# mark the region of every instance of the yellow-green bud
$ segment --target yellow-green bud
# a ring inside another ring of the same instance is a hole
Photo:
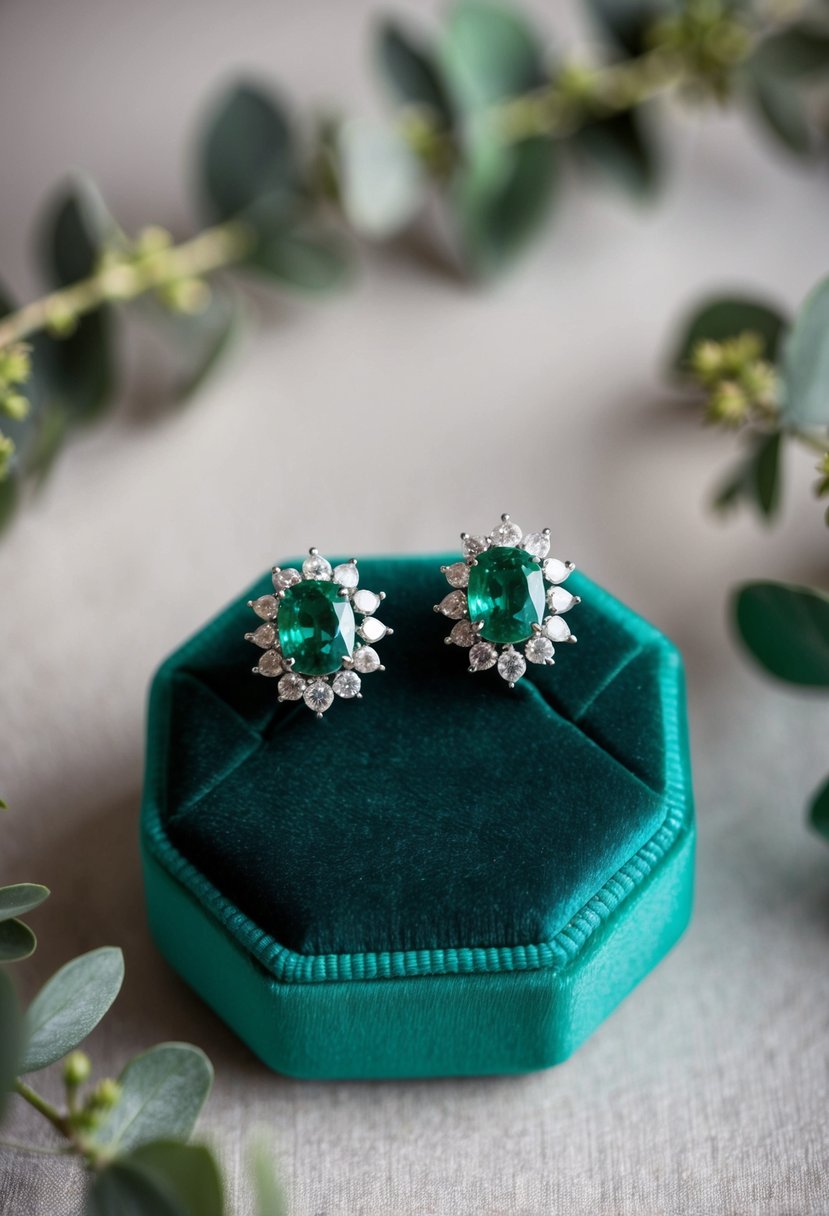
[[[22,385],[29,379],[31,372],[30,348],[22,343],[16,343],[0,351],[0,385]]]
[[[161,226],[153,225],[145,228],[139,233],[135,245],[136,253],[142,256],[156,254],[169,247],[174,243],[171,233]]]
[[[723,381],[714,388],[709,399],[707,413],[708,420],[729,427],[738,427],[747,420],[749,412],[749,402],[743,390],[733,381]]]
[[[54,304],[49,307],[47,314],[47,325],[50,332],[57,337],[66,337],[72,334],[77,326],[77,318],[72,312],[60,304]]]
[[[26,397],[19,393],[15,392],[8,392],[0,397],[0,411],[10,418],[16,421],[22,421],[28,415],[29,409],[29,403]]]
[[[591,67],[578,63],[564,64],[557,77],[555,83],[560,93],[568,99],[579,102],[588,102],[595,96],[598,81],[596,71]]]
[[[711,340],[705,340],[697,343],[692,349],[690,363],[693,373],[705,384],[713,383],[723,373],[723,353],[722,344]]]
[[[209,285],[203,280],[196,278],[184,278],[167,283],[159,290],[159,294],[164,304],[173,311],[189,315],[194,315],[205,311],[210,301],[211,293]]]
[[[104,1077],[95,1087],[89,1097],[87,1105],[92,1110],[102,1111],[107,1110],[116,1105],[121,1095],[121,1086],[113,1079]]]
[[[0,480],[5,479],[9,469],[11,461],[16,449],[14,441],[0,432]]]
[[[776,393],[777,381],[775,370],[773,366],[765,360],[755,359],[747,364],[742,370],[739,378],[741,386],[752,401],[756,403],[767,404],[773,402]]]
[[[747,363],[759,359],[763,352],[763,342],[760,336],[755,333],[747,331],[722,343],[722,353],[724,370],[729,374],[740,374],[743,370]]]
[[[91,1061],[84,1051],[77,1050],[70,1053],[65,1059],[63,1069],[63,1079],[66,1086],[74,1089],[87,1082],[91,1073]]]

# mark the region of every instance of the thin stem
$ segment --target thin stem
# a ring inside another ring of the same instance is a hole
[[[62,1136],[69,1138],[69,1131],[66,1120],[59,1110],[19,1078],[14,1081],[14,1091],[50,1122]]]
[[[182,278],[201,276],[242,260],[253,246],[253,236],[247,225],[239,221],[229,221],[221,225],[206,229],[189,240],[144,256],[136,263],[116,262],[82,280],[43,296],[0,320],[0,348],[25,339],[54,323],[59,318],[78,318],[111,301],[128,301]]]

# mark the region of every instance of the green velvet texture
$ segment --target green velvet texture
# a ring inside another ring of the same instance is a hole
[[[306,1076],[376,1076],[525,1070],[562,1059],[661,956],[685,925],[689,912],[693,828],[680,661],[662,636],[582,576],[570,580],[585,602],[570,617],[580,645],[558,647],[555,668],[533,668],[512,693],[494,672],[468,676],[464,651],[441,643],[450,626],[430,609],[446,590],[437,558],[361,560],[361,585],[388,592],[381,616],[397,631],[381,645],[387,671],[365,677],[363,702],[335,704],[321,723],[301,706],[279,706],[274,682],[250,675],[256,651],[242,638],[252,619],[244,601],[268,589],[264,579],[167,661],[153,685],[143,823],[150,920],[156,939],[172,962],[272,1067]]]

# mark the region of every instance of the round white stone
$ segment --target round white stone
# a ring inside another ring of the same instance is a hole
[[[556,613],[565,613],[573,606],[576,601],[574,596],[563,587],[556,586],[550,589],[547,594],[547,605]]]
[[[544,630],[547,636],[555,642],[563,642],[571,635],[571,631],[566,621],[561,616],[552,616],[546,618],[544,622]]]
[[[534,663],[543,664],[551,660],[554,654],[554,648],[552,643],[548,638],[541,635],[533,635],[527,642],[524,648],[524,652],[526,659]]]
[[[359,612],[365,614],[370,614],[377,610],[381,602],[380,596],[373,592],[365,589],[361,589],[356,591],[352,598],[353,607]]]
[[[364,646],[354,651],[353,659],[353,666],[355,670],[363,674],[367,674],[376,670],[380,667],[380,659],[375,650],[370,646]]]
[[[476,671],[481,671],[486,670],[494,666],[497,660],[497,652],[494,646],[489,643],[481,641],[473,645],[469,653],[469,657],[470,667]]]
[[[467,535],[462,541],[462,551],[466,557],[474,557],[483,552],[488,548],[489,543],[486,537],[478,535]]]
[[[447,594],[438,606],[438,611],[448,618],[457,620],[461,618],[465,615],[467,607],[467,597],[465,592],[458,589]]]
[[[498,659],[497,666],[498,672],[502,678],[511,684],[520,679],[526,671],[526,663],[522,655],[517,651],[510,649],[503,652]]]
[[[305,579],[319,581],[327,581],[331,579],[332,575],[332,568],[327,559],[318,554],[311,554],[303,561],[302,568],[302,574]]]
[[[343,587],[350,589],[357,587],[359,578],[358,570],[356,563],[349,562],[337,565],[333,570],[333,581]]]
[[[272,620],[276,617],[278,609],[278,602],[275,596],[269,595],[265,595],[253,601],[251,606],[256,615],[265,620]]]
[[[457,562],[445,568],[444,573],[449,585],[455,588],[464,588],[468,585],[469,579],[469,568],[465,562]]]
[[[549,536],[542,532],[534,532],[524,536],[521,542],[521,548],[535,557],[539,559],[545,558],[549,552],[550,544]]]
[[[366,617],[361,624],[358,631],[364,639],[370,643],[375,643],[382,639],[387,633],[387,627],[375,617]]]
[[[301,699],[305,689],[305,680],[299,675],[290,672],[281,677],[278,686],[279,695],[282,699],[292,701]]]
[[[266,650],[270,649],[276,641],[276,630],[273,624],[269,623],[264,623],[257,628],[251,636],[251,640],[258,646]]]
[[[274,587],[278,592],[286,589],[300,580],[300,574],[296,569],[290,568],[285,569],[278,569],[273,572],[272,579]]]
[[[306,687],[303,698],[307,706],[316,713],[323,713],[330,707],[334,699],[334,694],[331,687],[325,682],[321,680],[315,680]]]
[[[257,665],[259,674],[270,677],[274,677],[280,674],[283,669],[281,657],[277,651],[273,650],[268,650],[260,656]]]
[[[355,698],[360,691],[361,685],[361,681],[359,676],[354,670],[342,670],[334,678],[332,682],[333,691],[342,698],[348,699]]]
[[[502,547],[511,547],[516,545],[522,540],[522,529],[510,520],[501,520],[492,533],[492,545]]]
[[[470,647],[475,643],[478,638],[478,634],[471,622],[467,620],[460,620],[455,623],[450,632],[449,638],[453,644],[463,647]]]
[[[572,563],[568,563],[556,558],[549,558],[544,561],[543,568],[544,575],[547,580],[555,584],[563,583],[567,579],[574,568]]]

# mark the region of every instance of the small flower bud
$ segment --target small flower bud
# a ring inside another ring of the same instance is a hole
[[[750,361],[759,359],[763,351],[763,340],[755,333],[747,331],[722,343],[723,369],[729,374],[739,375]]]
[[[749,402],[743,390],[733,381],[723,381],[714,388],[709,399],[707,410],[707,417],[709,421],[729,427],[738,427],[747,420],[749,413]]]
[[[145,228],[139,233],[135,245],[135,250],[138,255],[143,256],[155,254],[170,247],[173,243],[173,239],[171,233],[159,225],[153,225]]]
[[[693,348],[691,353],[690,364],[693,373],[705,384],[713,383],[721,374],[723,369],[723,355],[722,344],[711,340],[705,340],[697,343]]]
[[[203,312],[209,304],[211,293],[209,285],[203,280],[196,278],[185,278],[170,282],[159,289],[159,295],[163,303],[172,311],[189,315],[193,315]]]
[[[29,409],[29,403],[25,396],[16,392],[8,392],[0,397],[0,411],[15,421],[22,421],[28,415]]]
[[[95,1087],[90,1096],[87,1104],[90,1110],[97,1111],[107,1110],[116,1105],[121,1095],[121,1086],[113,1079],[104,1077]]]
[[[64,1061],[63,1074],[64,1083],[67,1087],[74,1088],[86,1083],[91,1073],[91,1061],[84,1051],[76,1050],[68,1055]]]
[[[70,336],[77,328],[77,319],[71,311],[59,304],[54,304],[49,307],[47,315],[47,325],[50,332],[58,338]]]
[[[30,348],[22,343],[16,343],[0,351],[0,388],[4,385],[22,385],[29,379],[31,372]]]

